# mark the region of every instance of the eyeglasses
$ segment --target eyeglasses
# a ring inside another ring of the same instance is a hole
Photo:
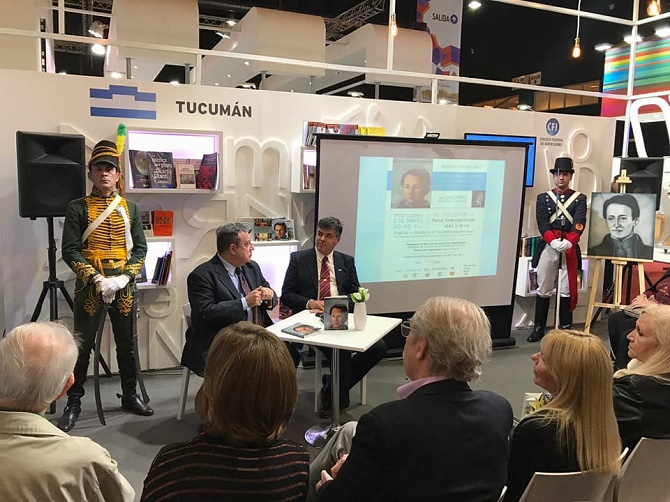
[[[411,331],[410,320],[407,320],[400,324],[401,331],[401,335],[405,338],[408,337]]]

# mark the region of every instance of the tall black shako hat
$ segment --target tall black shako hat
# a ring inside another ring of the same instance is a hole
[[[116,143],[108,140],[102,140],[95,145],[88,166],[89,168],[94,165],[100,163],[107,163],[113,165],[117,171],[120,171],[119,162],[119,153],[117,149]]]
[[[570,157],[559,157],[555,159],[554,168],[549,170],[551,174],[556,174],[561,172],[565,173],[569,173],[574,174],[573,161]]]

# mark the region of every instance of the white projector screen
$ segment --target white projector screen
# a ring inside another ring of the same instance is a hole
[[[368,313],[412,312],[428,298],[434,296],[454,296],[468,299],[482,306],[512,306],[524,196],[526,146],[454,140],[443,141],[395,138],[320,136],[317,145],[317,217],[336,216],[343,222],[344,230],[337,249],[355,257],[360,283],[371,290]]]

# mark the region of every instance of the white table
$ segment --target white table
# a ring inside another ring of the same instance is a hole
[[[339,427],[340,414],[339,395],[339,349],[357,352],[364,352],[402,322],[401,319],[370,315],[367,316],[366,326],[364,330],[356,330],[354,325],[353,314],[349,314],[348,325],[355,329],[343,330],[324,330],[322,321],[314,314],[306,309],[266,328],[284,341],[329,348],[333,351],[331,362],[332,383],[331,387],[332,395],[331,403],[333,411],[332,422],[326,426],[320,425],[310,428],[305,435],[306,440],[315,446],[323,446],[331,433]],[[302,338],[282,332],[281,330],[296,323],[302,323],[323,328],[315,334],[306,336]]]

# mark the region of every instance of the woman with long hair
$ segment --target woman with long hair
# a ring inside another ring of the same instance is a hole
[[[660,438],[670,438],[670,306],[650,305],[643,310],[636,323],[635,329],[628,334],[628,356],[632,359],[627,367],[614,373],[614,408],[623,445],[633,449],[641,437]]]
[[[284,342],[262,327],[248,322],[240,322],[219,331],[212,343],[207,358],[203,384],[196,396],[196,409],[203,431],[198,437],[184,443],[168,445],[158,453],[145,480],[141,501],[213,500],[260,501],[298,501],[306,499],[310,456],[304,446],[282,438],[292,417],[297,398],[297,383],[294,363]]]
[[[560,472],[593,471],[604,473],[616,473],[620,466],[621,445],[612,403],[612,367],[608,352],[601,340],[595,336],[575,330],[554,330],[543,338],[540,351],[532,356],[534,364],[534,382],[554,396],[549,403],[524,419],[517,426],[511,439],[506,501],[518,501],[535,472]]]

